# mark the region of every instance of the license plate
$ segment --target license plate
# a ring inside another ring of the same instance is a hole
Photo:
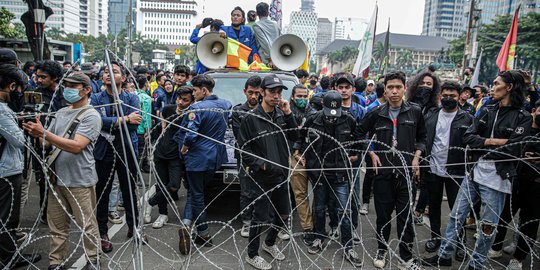
[[[233,169],[225,169],[223,173],[223,180],[224,184],[239,184],[238,171],[239,170]]]

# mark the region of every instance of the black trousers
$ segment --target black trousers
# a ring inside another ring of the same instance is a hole
[[[20,212],[21,190],[22,174],[18,174],[11,176],[2,178],[0,176],[0,217],[1,223],[5,225],[0,227],[0,268],[4,269],[4,268],[12,259],[15,255],[17,248],[15,233],[15,229],[18,227]]]
[[[374,177],[373,182],[374,203],[377,217],[376,221],[378,245],[378,249],[384,250],[388,249],[387,245],[389,240],[391,228],[391,216],[395,208],[396,213],[396,222],[398,239],[400,239],[399,246],[399,255],[403,261],[408,261],[413,257],[411,252],[414,236],[410,203],[412,199],[409,192],[409,188],[412,188],[413,183],[409,183],[402,175],[390,174],[385,175],[378,175]]]
[[[425,212],[426,207],[429,203],[429,196],[427,188],[426,183],[425,181],[421,181],[417,186],[416,184],[416,189],[414,193],[414,198],[412,199],[416,199],[416,193],[419,192],[419,195],[418,200],[416,204],[415,211],[421,214]],[[425,173],[421,176],[425,177]]]
[[[366,172],[363,183],[362,188],[362,203],[365,204],[369,204],[372,191],[372,186],[374,175],[373,170],[369,169]],[[368,165],[366,166],[370,166],[372,165]]]
[[[441,212],[443,193],[445,188],[448,200],[448,205],[451,211],[455,202],[463,178],[456,178],[442,177],[428,172],[425,176],[425,182],[427,189],[427,193],[429,196],[429,215],[431,234],[432,238],[441,238]]]
[[[492,249],[497,250],[502,250],[508,227],[515,227],[513,218],[519,209],[520,211],[519,232],[521,233],[518,240],[518,244],[515,252],[514,257],[520,261],[524,260],[530,251],[530,246],[534,246],[539,224],[540,212],[540,183],[532,181],[525,180],[525,177],[532,177],[531,176],[521,176],[519,180],[514,182],[512,195],[507,195],[505,202],[505,206],[501,215],[501,219],[497,227],[497,234]]]
[[[45,179],[45,175],[42,169],[41,162],[37,157],[31,155],[32,168],[33,174],[34,172],[35,179],[39,187],[39,198],[40,208],[43,207],[42,212],[41,219],[47,222],[47,202],[48,186]],[[41,154],[41,149],[36,149],[37,153]]]
[[[291,209],[289,193],[289,184],[286,180],[278,184],[272,184],[257,182],[252,183],[251,188],[252,188],[251,197],[254,201],[253,212],[249,234],[248,255],[251,258],[257,256],[260,244],[260,236],[262,233],[262,224],[271,225],[265,240],[265,243],[270,246],[274,245],[279,231],[280,229],[285,227],[286,221],[282,217],[290,214]],[[273,211],[273,220],[271,220],[272,213]]]
[[[108,234],[108,216],[109,194],[110,196],[115,171],[118,177],[120,190],[123,198],[128,229],[133,229],[134,225],[138,225],[138,213],[136,189],[136,184],[137,172],[135,164],[136,161],[130,153],[126,154],[127,161],[123,161],[124,157],[121,145],[115,143],[115,147],[119,154],[119,156],[114,155],[111,144],[108,147],[104,160],[96,160],[96,168],[98,176],[98,181],[96,185],[97,209],[97,219],[100,235]],[[127,169],[124,162],[128,165]]]
[[[167,194],[170,194],[172,198],[176,197],[172,194],[177,192],[180,187],[181,180],[185,169],[183,169],[183,163],[180,158],[172,159],[162,159],[154,156],[155,168],[158,176],[161,183],[156,184],[156,193],[153,197],[149,199],[149,204],[152,206],[158,205],[160,215],[167,215],[168,213],[167,204],[168,206]]]

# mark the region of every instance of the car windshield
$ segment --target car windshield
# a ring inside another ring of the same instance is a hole
[[[214,76],[210,75],[215,79],[215,86],[213,92],[219,97],[230,101],[233,106],[239,104],[244,103],[246,100],[245,94],[244,96],[243,91],[246,82],[248,78],[248,76],[244,78],[240,77],[236,77]],[[283,90],[282,95],[284,99],[289,100],[291,95],[291,91],[294,86],[297,82],[293,78],[289,77],[281,77],[285,85],[289,90]]]

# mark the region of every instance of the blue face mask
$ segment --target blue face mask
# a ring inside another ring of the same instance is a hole
[[[63,96],[66,101],[71,104],[75,103],[82,99],[82,98],[79,94],[79,89],[65,87],[63,92]]]

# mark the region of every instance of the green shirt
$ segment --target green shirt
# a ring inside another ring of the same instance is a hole
[[[137,94],[139,98],[141,111],[142,111],[142,119],[141,123],[138,127],[137,132],[139,134],[143,134],[145,133],[147,129],[151,129],[152,127],[152,99],[145,91],[138,89],[137,90]]]

